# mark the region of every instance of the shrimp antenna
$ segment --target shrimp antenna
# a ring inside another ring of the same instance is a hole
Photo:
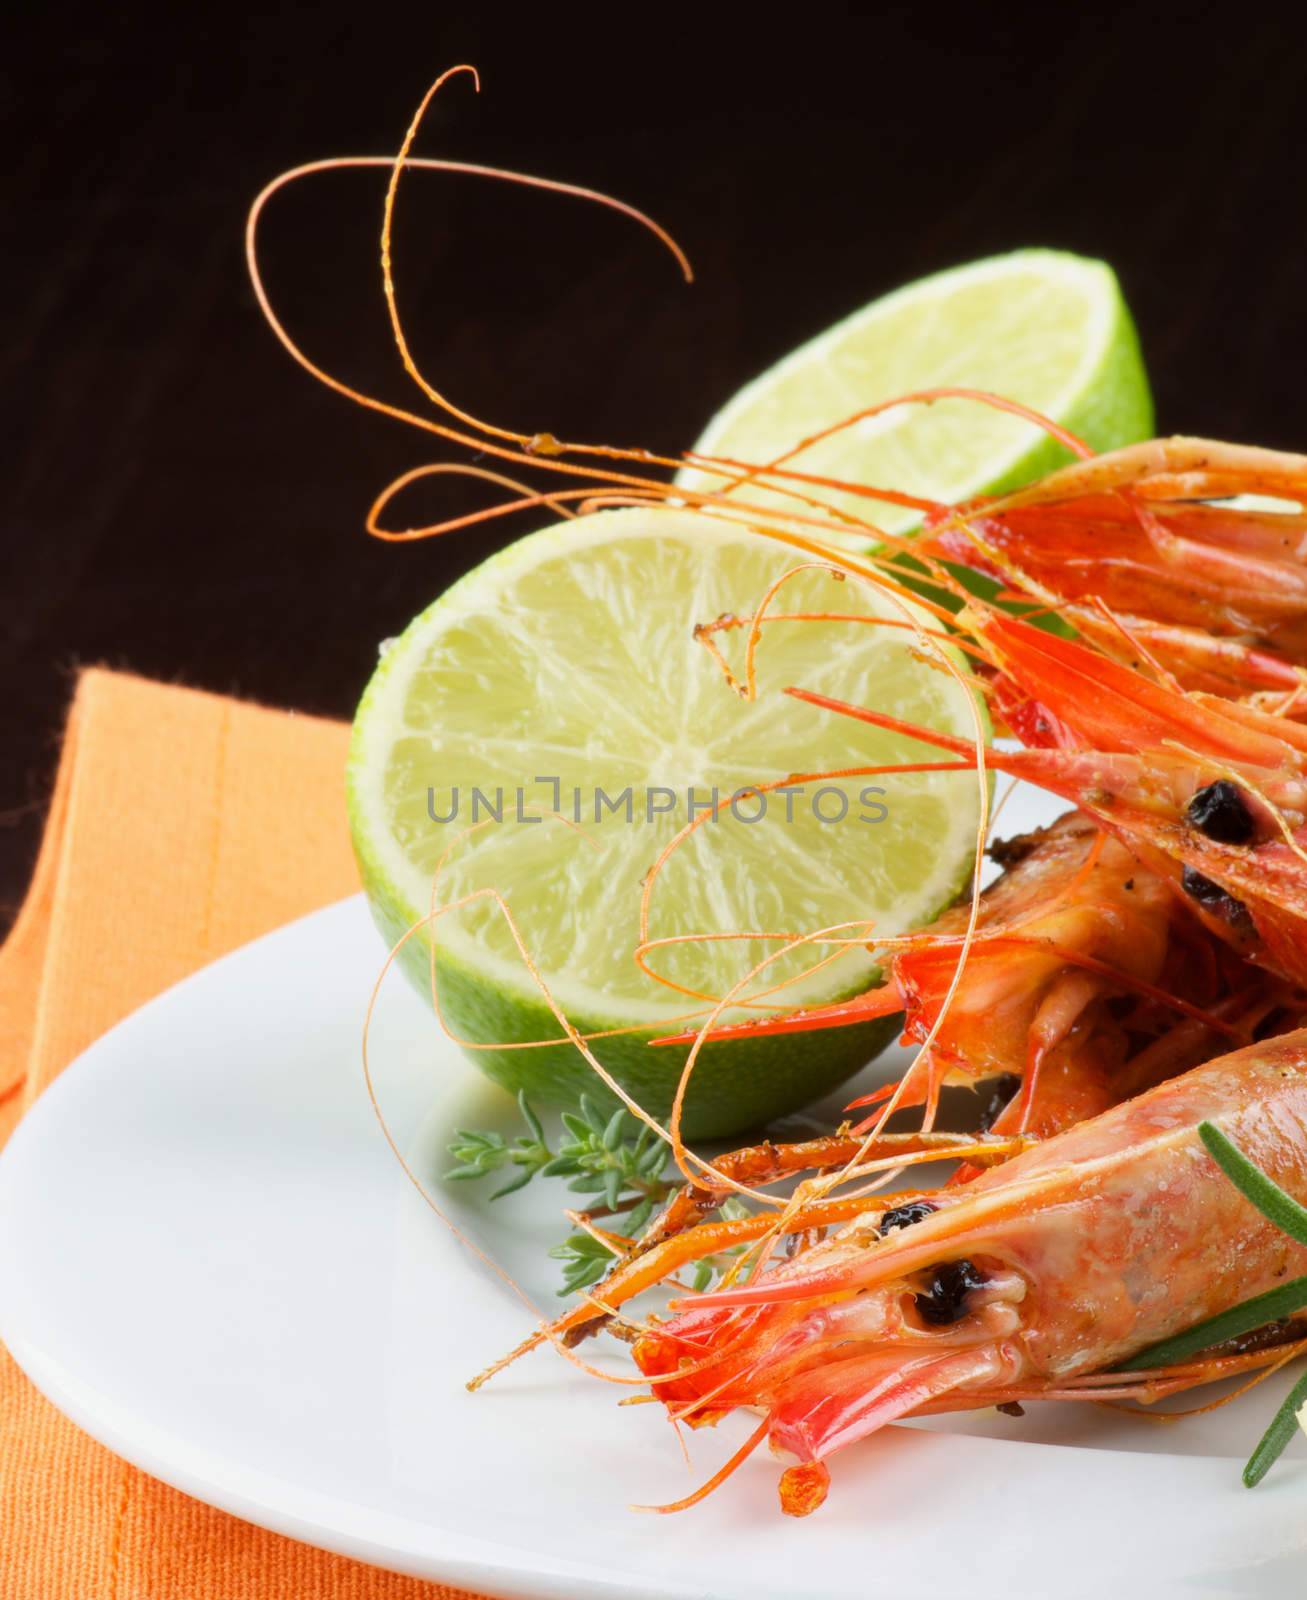
[[[474,450],[484,450],[521,463],[563,448],[545,434],[527,435],[491,425],[458,407],[425,380],[412,357],[398,313],[393,279],[391,242],[394,204],[400,174],[406,167],[486,178],[586,200],[627,216],[651,232],[673,256],[687,284],[694,279],[687,255],[667,230],[639,209],[605,193],[583,186],[475,163],[413,156],[410,151],[432,98],[453,75],[467,72],[478,82],[474,68],[460,65],[442,74],[426,93],[397,156],[346,156],[320,159],[285,171],[267,183],[253,201],[246,222],[245,245],[247,268],[257,303],[276,338],[297,363],[327,387],[362,406]],[[394,335],[407,371],[427,398],[476,434],[469,434],[362,392],[326,371],[296,344],[272,306],[259,263],[258,230],[264,209],[276,193],[305,177],[352,168],[387,169],[390,174],[383,217],[382,246],[383,286]],[[618,452],[596,447],[596,453],[622,455],[655,461],[641,452]],[[489,439],[501,440],[516,448],[496,447]],[[639,486],[646,481],[635,477],[629,481]],[[560,466],[584,474],[586,469]]]

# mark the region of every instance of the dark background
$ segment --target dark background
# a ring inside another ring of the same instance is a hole
[[[367,504],[389,476],[434,454],[422,438],[320,390],[280,352],[253,307],[240,249],[247,203],[280,168],[325,154],[392,152],[430,78],[461,59],[483,69],[483,94],[452,85],[431,120],[422,149],[595,185],[650,210],[682,240],[699,273],[691,290],[639,229],[577,204],[441,176],[410,178],[397,240],[402,296],[420,359],[454,397],[498,422],[575,437],[683,448],[739,383],[844,312],[919,274],[1000,249],[1043,243],[1105,256],[1117,266],[1140,325],[1163,428],[1307,447],[1307,304],[1304,293],[1307,50],[1244,7],[1181,11],[970,8],[967,21],[921,5],[862,15],[836,7],[736,8],[416,7],[326,2],[242,17],[234,8],[176,8],[165,20],[55,7],[8,28],[5,44],[3,428],[0,582],[0,923],[18,902],[34,852],[75,667],[92,661],[345,718],[370,672],[376,644],[517,527],[410,547],[380,547],[361,532]],[[267,281],[295,334],[334,371],[392,399],[409,400],[380,308],[376,247],[383,177],[346,173],[310,181],[278,202],[264,233]],[[428,496],[433,515],[454,509],[468,493],[447,483]]]

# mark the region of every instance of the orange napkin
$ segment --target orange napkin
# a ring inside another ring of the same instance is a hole
[[[78,684],[41,853],[28,898],[0,957],[0,1141],[61,1068],[112,1024],[187,973],[256,936],[357,888],[342,799],[345,726],[93,669]],[[168,1488],[96,1444],[44,1401],[0,1348],[0,1600],[468,1600],[461,1592],[389,1574],[258,1529]]]

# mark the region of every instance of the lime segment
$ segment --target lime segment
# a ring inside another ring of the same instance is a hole
[[[982,714],[959,681],[924,660],[912,633],[864,622],[780,620],[767,624],[758,656],[758,699],[742,702],[694,632],[696,623],[752,613],[770,582],[796,564],[784,547],[693,512],[639,509],[597,513],[525,538],[468,575],[417,619],[387,652],[358,710],[349,768],[350,816],[365,883],[383,931],[393,940],[428,910],[436,865],[446,856],[435,893],[443,905],[487,887],[500,891],[553,997],[583,1033],[632,1030],[594,1043],[601,1061],[652,1111],[665,1115],[684,1057],[677,1049],[649,1049],[646,1041],[710,997],[725,994],[789,937],[856,920],[849,945],[817,973],[803,971],[831,950],[812,946],[781,954],[740,998],[786,983],[771,1004],[821,1004],[874,982],[875,962],[855,934],[896,932],[925,922],[957,894],[970,869],[980,801],[972,773],[918,773],[833,779],[763,796],[739,792],[800,774],[936,758],[922,744],[801,703],[782,692],[795,683],[971,739]],[[718,1045],[705,1052],[691,1088],[686,1131],[727,1135],[797,1107],[853,1072],[885,1038],[883,1026]],[[558,1030],[495,902],[487,896],[441,918],[436,933],[441,1004],[455,1032],[486,1046],[557,1037]],[[599,1085],[570,1044],[537,1050],[477,1050],[472,1059],[499,1081],[543,1099],[568,1100]],[[825,611],[904,622],[903,603],[823,571],[805,571],[783,590],[776,609],[786,613]],[[664,846],[689,819],[734,794],[738,803],[702,825],[667,859],[650,896],[650,962],[677,987],[662,985],[636,965],[642,883]],[[428,952],[416,938],[405,949],[414,981],[428,989]],[[742,658],[745,629],[725,628],[713,638],[737,668]],[[750,939],[701,938],[749,931]]]
[[[1153,424],[1151,399],[1134,327],[1114,272],[1104,263],[1052,250],[1026,250],[979,261],[920,280],[864,307],[796,350],[738,392],[712,420],[695,450],[759,465],[776,460],[802,441],[876,403],[913,391],[939,387],[977,388],[1016,400],[1083,436],[1095,449],[1106,450],[1150,436]],[[893,408],[800,451],[787,465],[807,473],[949,501],[1010,488],[1039,476],[1067,458],[1066,452],[1034,424],[966,400],[944,400],[931,405]],[[902,534],[917,520],[914,511],[825,488],[803,490],[863,524],[849,527],[849,542],[866,546],[875,529]],[[794,499],[749,484],[749,501],[795,509]],[[700,491],[722,487],[709,473],[686,468],[678,481]]]

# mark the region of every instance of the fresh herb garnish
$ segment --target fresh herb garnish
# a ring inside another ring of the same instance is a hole
[[[1202,1350],[1254,1331],[1307,1306],[1307,1275],[1261,1294],[1131,1358],[1123,1367],[1136,1371],[1181,1364]],[[1203,1121],[1198,1130],[1202,1142],[1227,1177],[1259,1211],[1296,1242],[1307,1245],[1307,1210],[1263,1172],[1213,1123]],[[1243,1482],[1250,1488],[1259,1484],[1293,1437],[1298,1413],[1307,1402],[1307,1376],[1295,1383],[1243,1470]]]
[[[561,1141],[557,1153],[550,1148],[541,1123],[523,1093],[518,1094],[518,1104],[528,1132],[509,1143],[497,1132],[458,1130],[448,1149],[460,1164],[446,1174],[447,1179],[474,1180],[504,1169],[517,1168],[516,1174],[491,1197],[497,1199],[522,1188],[535,1176],[569,1177],[568,1189],[578,1193],[603,1194],[605,1211],[592,1213],[610,1215],[629,1210],[644,1198],[662,1199],[675,1185],[661,1179],[669,1150],[643,1125],[634,1139],[627,1135],[628,1113],[620,1108],[608,1116],[583,1095],[577,1113],[565,1112],[561,1116],[568,1137]]]
[[[1307,1376],[1303,1376],[1292,1388],[1243,1470],[1243,1483],[1250,1488],[1256,1487],[1282,1453],[1291,1439],[1298,1425],[1298,1413],[1307,1402]]]
[[[1185,1332],[1132,1357],[1121,1365],[1121,1370],[1137,1371],[1179,1365],[1202,1351],[1260,1329],[1307,1306],[1307,1277],[1300,1277],[1200,1323]]]
[[[1258,1210],[1298,1243],[1307,1245],[1307,1210],[1281,1188],[1259,1168],[1218,1128],[1210,1122],[1202,1122],[1198,1131],[1206,1147],[1226,1175]]]
[[[549,1146],[542,1124],[522,1092],[517,1101],[528,1132],[509,1142],[498,1132],[459,1130],[448,1148],[459,1164],[444,1175],[451,1180],[477,1180],[502,1171],[511,1175],[490,1197],[496,1200],[521,1189],[535,1177],[568,1178],[567,1188],[575,1193],[596,1196],[596,1202],[581,1213],[587,1222],[605,1221],[601,1232],[636,1239],[659,1205],[681,1185],[679,1176],[663,1176],[671,1150],[645,1125],[640,1125],[621,1107],[609,1116],[583,1095],[576,1112],[561,1113],[565,1134],[556,1151]],[[561,1295],[579,1291],[600,1280],[614,1264],[617,1251],[582,1227],[549,1251],[550,1256],[564,1263]],[[697,1263],[692,1282],[696,1291],[708,1287],[725,1254]],[[729,1218],[748,1214],[734,1200],[726,1200],[716,1214]]]

